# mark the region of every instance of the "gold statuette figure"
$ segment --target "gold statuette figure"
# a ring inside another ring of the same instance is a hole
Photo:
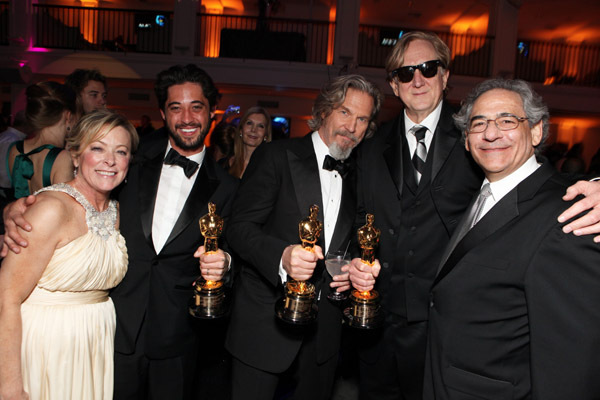
[[[360,291],[353,289],[350,297],[351,305],[343,312],[350,326],[365,329],[371,329],[379,327],[383,321],[382,314],[379,303],[379,296],[378,292],[374,290],[368,291]],[[361,250],[361,262],[370,266],[373,266],[375,259],[375,250],[379,242],[380,234],[380,230],[373,226],[374,218],[373,214],[366,214],[366,224],[357,230],[358,239]]]
[[[289,277],[285,285],[285,296],[276,303],[276,313],[277,317],[286,322],[301,325],[310,323],[315,320],[317,312],[317,308],[314,303],[315,293],[315,288],[312,283],[305,281],[300,281]],[[311,205],[309,212],[309,217],[303,220],[299,224],[299,236],[304,250],[314,252],[314,246],[318,240],[323,228],[323,224],[317,218],[319,207],[316,205]]]
[[[227,297],[224,289],[224,285],[222,281],[216,281],[206,280],[200,277],[195,281],[194,295],[189,311],[192,316],[203,319],[212,319],[221,317],[227,313],[228,305]],[[223,219],[215,213],[216,208],[215,204],[208,202],[208,209],[210,211],[199,220],[200,231],[205,239],[204,243],[205,253],[216,253],[218,250],[218,240],[222,233],[224,224]]]

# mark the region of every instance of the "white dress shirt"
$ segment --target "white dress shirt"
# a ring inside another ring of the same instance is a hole
[[[200,169],[199,167],[189,179],[185,175],[184,170],[181,166],[163,164],[156,196],[152,225],[152,240],[157,254],[161,251],[169,236],[186,202]],[[197,162],[201,167],[205,154],[205,146],[202,151],[186,158]],[[165,156],[172,147],[169,142],[165,152]]]
[[[415,125],[426,127],[428,129],[426,133],[424,142],[428,153],[429,154],[430,147],[432,142],[434,133],[440,119],[442,106],[442,100],[438,105],[421,123],[417,124],[410,119],[404,110],[404,118],[405,134],[409,148],[409,155],[413,156],[417,146],[417,140],[415,136],[411,131]]]
[[[507,176],[495,182],[490,182],[486,177],[482,185],[490,183],[491,196],[487,198],[478,219],[475,224],[497,203],[507,194],[519,184],[537,170],[542,165],[537,162],[534,154],[527,161],[516,170]]]
[[[319,174],[324,217],[322,234],[325,242],[324,255],[327,252],[335,229],[341,203],[342,189],[342,178],[336,170],[331,171],[325,170],[323,167],[325,156],[329,154],[329,150],[326,144],[322,140],[319,134],[315,131],[311,136],[316,157]],[[279,275],[284,283],[287,279],[287,274],[283,267],[282,262],[280,262]],[[305,210],[308,215],[308,210]]]

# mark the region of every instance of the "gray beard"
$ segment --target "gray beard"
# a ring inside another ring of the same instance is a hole
[[[354,147],[351,147],[347,149],[343,149],[335,142],[333,142],[328,148],[330,154],[334,159],[339,160],[345,160],[351,155],[353,148]]]

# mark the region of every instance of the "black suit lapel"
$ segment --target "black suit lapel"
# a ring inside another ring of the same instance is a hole
[[[175,239],[178,235],[192,223],[198,224],[199,218],[208,212],[208,208],[203,209],[202,206],[207,205],[210,198],[219,185],[219,181],[216,177],[214,169],[214,162],[206,153],[204,159],[193,186],[181,212],[163,248],[167,247],[171,241]],[[217,209],[221,209],[222,205],[217,205]]]
[[[464,256],[469,251],[478,245],[506,225],[519,216],[519,207],[520,203],[527,201],[534,197],[539,189],[555,172],[552,167],[546,162],[532,174],[506,195],[472,228],[456,246],[434,280],[433,287],[449,273]]]
[[[398,196],[401,196],[403,188],[403,181],[404,167],[402,163],[403,158],[402,156],[404,147],[402,138],[404,135],[404,128],[403,115],[397,117],[389,133],[386,143],[388,147],[383,153],[384,158],[387,164],[390,175],[398,191]]]
[[[300,214],[305,218],[309,216],[309,208],[314,204],[319,206],[318,218],[322,222],[324,221],[320,179],[319,174],[316,157],[312,143],[311,134],[309,134],[300,140],[300,145],[287,150],[288,154],[288,160],[292,182]],[[321,246],[323,234],[318,242]]]
[[[167,145],[167,140],[165,136],[164,140],[160,140],[147,151],[144,158],[139,161],[139,176],[138,199],[140,210],[140,214],[144,235],[147,240],[151,241],[152,227],[152,223],[155,201],[162,168],[163,161]]]
[[[452,117],[452,110],[447,104],[443,103],[440,118],[433,137],[432,149],[433,153],[431,176],[431,180],[433,181],[446,161],[452,149],[460,139],[460,135],[456,135],[457,131],[454,127],[454,123]]]
[[[343,179],[342,194],[340,208],[334,231],[329,248],[332,250],[345,250],[347,247],[347,243],[343,242],[348,240],[348,234],[351,230],[356,213],[356,195],[355,174],[354,170]]]

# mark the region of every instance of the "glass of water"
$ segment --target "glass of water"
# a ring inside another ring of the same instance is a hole
[[[351,259],[351,255],[341,251],[336,251],[334,252],[328,252],[326,256],[325,261],[326,268],[329,274],[333,277],[333,276],[342,274],[341,268],[346,265],[350,263]],[[343,293],[338,292],[335,290],[327,296],[329,300],[336,301],[342,301],[347,299],[347,295]]]

